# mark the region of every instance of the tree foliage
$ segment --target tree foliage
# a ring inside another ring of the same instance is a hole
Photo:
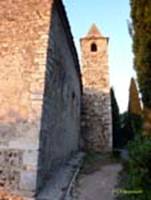
[[[133,49],[135,58],[135,62],[134,63],[138,78],[140,89],[142,96],[143,102],[146,107],[151,108],[151,0],[130,0],[131,6],[131,12],[133,31]]]
[[[140,116],[142,115],[142,111],[139,97],[137,88],[136,83],[134,79],[135,78],[131,78],[130,86],[129,91],[129,102],[128,109],[129,113],[134,114]]]
[[[120,119],[121,117],[121,129],[123,137],[123,146],[126,146],[130,140],[131,141],[134,140],[134,139],[136,135],[140,135],[142,131],[142,111],[141,106],[137,89],[136,84],[134,78],[132,78],[130,83],[129,94],[129,98],[128,109],[125,113],[121,114]]]
[[[128,112],[128,116],[129,120],[128,118],[130,129],[131,133],[132,131],[133,136],[138,135],[136,134],[141,134],[142,130],[142,111],[140,102],[138,93],[135,80],[132,78],[130,83],[129,96]]]
[[[151,198],[151,148],[151,138],[149,137],[139,136],[141,137],[136,137],[134,141],[130,142],[128,145],[128,149],[129,159],[125,162],[123,166],[123,170],[121,174],[120,183],[119,183],[121,188],[128,191],[142,191],[139,193],[131,193],[130,195],[120,194],[118,198],[116,199],[121,200],[150,200]]]
[[[112,125],[113,141],[113,147],[114,151],[116,149],[120,149],[122,144],[122,139],[123,139],[121,135],[120,119],[119,107],[118,106],[116,98],[114,92],[113,88],[111,88],[110,92],[111,96],[111,100],[112,114]]]
[[[134,130],[132,124],[131,116],[129,112],[126,112],[120,115],[121,120],[121,124],[122,140],[122,146],[125,147],[127,147],[125,146],[129,143],[128,142],[134,139],[134,134],[135,136]]]

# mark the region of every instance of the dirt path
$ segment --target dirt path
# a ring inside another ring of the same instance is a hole
[[[109,164],[104,165],[97,171],[95,171],[87,175],[80,175],[79,179],[73,191],[73,200],[113,200],[114,198],[113,192],[115,187],[117,183],[117,177],[120,170],[122,169],[121,164],[117,163],[111,163]]]

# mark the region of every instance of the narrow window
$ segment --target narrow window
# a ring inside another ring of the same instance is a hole
[[[97,50],[97,45],[94,43],[92,43],[91,46],[91,52],[96,52]]]

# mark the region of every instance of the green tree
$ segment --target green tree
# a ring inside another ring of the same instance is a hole
[[[142,130],[142,111],[141,106],[137,89],[136,84],[134,78],[132,78],[130,83],[129,94],[129,98],[128,109],[125,113],[121,114],[120,119],[121,117],[121,129],[123,137],[123,146],[125,146],[127,145],[129,141],[133,140],[136,135],[140,135]]]
[[[121,130],[123,138],[122,139],[122,143],[123,147],[127,147],[125,146],[127,145],[129,141],[133,140],[134,138],[135,133],[134,132],[132,126],[130,113],[126,111],[125,113],[124,111],[124,113],[120,115],[121,121]]]
[[[140,102],[138,93],[135,80],[133,79],[135,78],[132,78],[130,83],[129,94],[129,98],[128,111],[128,115],[130,126],[132,130],[130,131],[134,134],[132,135],[140,134],[142,130],[142,111]]]
[[[116,150],[121,148],[122,144],[121,130],[120,123],[120,118],[119,109],[115,96],[113,88],[111,88],[110,92],[111,96],[111,100],[112,114],[112,125],[113,141],[113,150]]]
[[[130,0],[131,8],[131,13],[133,32],[132,30],[133,44],[133,49],[135,58],[134,59],[134,64],[137,74],[140,90],[142,95],[142,99],[144,104],[144,121],[145,119],[144,127],[145,131],[147,134],[151,134],[151,0]]]
[[[138,92],[135,80],[133,79],[135,78],[131,78],[130,86],[129,91],[129,101],[128,110],[129,112],[138,116],[141,116],[142,114],[141,104],[139,98]]]
[[[151,149],[151,139],[150,135],[149,137],[139,136],[141,137],[136,137],[134,141],[130,142],[128,145],[128,152],[129,158],[126,162],[125,160],[123,166],[123,171],[119,174],[121,175],[119,185],[122,189],[132,191],[137,191],[135,190],[141,191],[140,193],[136,194],[132,194],[128,195],[122,194],[119,195],[118,200],[151,200]]]

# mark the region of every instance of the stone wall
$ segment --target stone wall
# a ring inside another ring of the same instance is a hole
[[[45,183],[48,177],[51,177],[51,171],[53,174],[53,170],[56,170],[57,166],[67,160],[71,155],[73,153],[79,150],[80,122],[81,96],[81,89],[79,69],[79,65],[75,56],[72,41],[69,30],[67,22],[61,9],[55,5],[52,14],[52,18],[49,35],[49,45],[47,55],[47,64],[45,88],[43,110],[41,131],[40,140],[40,150],[39,169],[39,173],[38,188],[41,188]]]
[[[82,118],[81,116],[82,121],[81,126],[82,124],[82,134],[84,141],[85,149],[89,151],[103,152],[107,151],[111,151],[112,145],[111,124],[110,107],[110,95],[108,94],[103,93],[100,91],[94,90],[84,89],[83,100],[82,98],[83,103],[82,110]]]
[[[19,0],[13,1],[9,0],[7,1],[0,1],[0,25],[1,29],[0,34],[0,63],[1,67],[0,80],[0,167],[0,188],[7,192],[11,191],[14,193],[29,196],[34,195],[37,187],[37,171],[40,171],[39,176],[44,177],[45,169],[47,174],[52,167],[57,165],[58,161],[63,160],[68,157],[71,152],[78,149],[79,127],[80,91],[79,67],[69,27],[61,1],[56,0],[54,5],[52,0]],[[57,11],[58,7],[63,13],[62,19],[65,18],[67,29],[63,28],[62,22],[58,16]],[[38,165],[38,157],[40,161],[43,153],[45,154],[41,160],[45,162],[43,166]],[[53,11],[53,18],[51,21],[52,9]],[[57,23],[62,27],[58,29]],[[52,32],[51,29],[50,22],[52,22]]]
[[[82,76],[84,91],[83,97],[82,118],[82,133],[85,143],[86,149],[100,152],[107,151],[111,150],[112,146],[112,127],[111,129],[112,123],[111,115],[110,94],[109,76],[108,55],[108,38],[103,37],[95,25],[93,25],[90,30],[87,36],[81,39],[82,64]],[[92,45],[95,45],[96,49],[92,50]]]

